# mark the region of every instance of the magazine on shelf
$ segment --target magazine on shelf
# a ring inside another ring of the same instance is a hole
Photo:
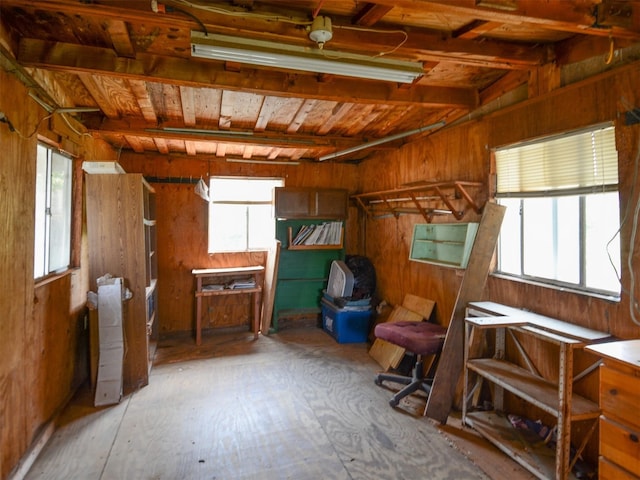
[[[292,245],[341,245],[342,227],[342,222],[337,221],[335,222],[325,222],[321,224],[302,225],[297,234],[292,240]]]

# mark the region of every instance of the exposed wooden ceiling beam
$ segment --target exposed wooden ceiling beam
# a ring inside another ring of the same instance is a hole
[[[421,29],[412,28],[407,42],[395,50],[400,38],[397,31],[386,33],[341,29],[339,35],[334,35],[330,45],[331,50],[357,51],[363,54],[375,55],[394,49],[394,55],[424,61],[453,61],[466,65],[508,69],[529,69],[551,61],[545,48],[538,46],[515,46],[509,43],[494,40],[480,42],[466,39],[444,38],[441,34]],[[34,1],[2,0],[5,6],[15,5],[24,8],[48,9],[55,14],[81,15],[97,17],[99,22],[116,17],[119,21],[161,28],[178,28],[184,32],[201,27],[187,16],[174,14],[155,14],[142,8],[135,2],[131,2],[133,8],[118,8],[107,5],[86,6],[67,0],[48,0]],[[302,33],[298,25],[282,22],[258,20],[247,17],[240,22],[229,22],[229,16],[197,11],[208,31],[223,34],[302,45],[311,45],[306,35]],[[351,24],[351,18],[335,18],[334,29],[338,29],[338,23]],[[182,44],[178,50],[189,52],[188,38],[182,36]],[[300,17],[304,12],[291,10],[291,17]],[[229,9],[228,4],[221,2],[209,2],[219,6]],[[390,2],[378,8],[390,10],[393,6]],[[392,30],[394,25],[386,25]]]
[[[633,39],[640,39],[640,27],[636,24],[629,28],[614,26],[608,28],[598,25],[593,6],[595,2],[560,0],[518,0],[516,9],[509,11],[497,8],[489,8],[478,6],[476,0],[376,0],[376,4],[389,5],[405,8],[418,8],[424,11],[436,12],[445,15],[458,15],[480,20],[493,21],[516,25],[529,24],[552,30],[581,34],[607,37],[611,35],[615,37]],[[633,5],[634,14],[640,7],[636,2],[627,2]],[[567,8],[567,3],[571,3],[574,8]]]
[[[372,26],[381,20],[389,11],[393,9],[393,6],[387,5],[381,5],[374,3],[366,3],[354,17],[352,20],[355,25]]]
[[[30,39],[21,39],[18,60],[22,65],[66,72],[99,74],[148,81],[159,81],[179,86],[217,88],[285,97],[301,97],[335,101],[352,101],[356,103],[376,103],[381,102],[398,105],[449,106],[472,108],[477,104],[477,92],[472,89],[428,86],[415,86],[410,89],[401,89],[387,82],[370,82],[366,89],[362,89],[362,81],[334,78],[329,82],[318,82],[314,75],[293,75],[262,70],[235,72],[227,72],[220,62],[199,61],[140,54],[134,59],[119,57],[110,49]]]
[[[132,44],[126,24],[126,23],[120,20],[109,20],[105,22],[106,24],[106,28],[111,38],[114,48],[119,56],[134,58],[135,56],[135,50]]]

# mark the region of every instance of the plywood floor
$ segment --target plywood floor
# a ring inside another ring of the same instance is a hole
[[[45,479],[85,480],[272,479],[394,479],[486,479],[491,478],[528,479],[532,477],[468,429],[461,428],[454,417],[444,428],[421,415],[425,404],[424,396],[404,400],[396,410],[387,405],[392,391],[374,385],[373,378],[379,366],[367,354],[367,344],[338,344],[318,327],[308,326],[286,329],[255,341],[249,332],[229,332],[204,335],[202,346],[196,348],[191,337],[160,342],[149,385],[112,407],[93,408],[89,389],[82,390],[62,415],[58,429],[26,476],[26,480]]]

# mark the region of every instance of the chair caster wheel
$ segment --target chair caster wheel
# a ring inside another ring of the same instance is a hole
[[[390,406],[395,408],[399,403],[399,401],[394,398],[392,398],[389,402],[389,404]]]
[[[376,377],[374,378],[374,382],[377,386],[381,386],[382,384],[382,380],[380,378]]]

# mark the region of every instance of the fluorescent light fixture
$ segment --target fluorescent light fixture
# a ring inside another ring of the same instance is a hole
[[[372,57],[348,53],[334,52],[314,48],[295,46],[266,41],[254,40],[215,34],[191,31],[191,47],[192,57],[196,57],[233,62],[310,72],[333,74],[352,77],[403,83],[411,83],[424,73],[422,63]]]
[[[358,151],[399,139],[415,134],[423,132],[446,125],[444,121],[440,121],[433,124],[397,134],[371,141],[357,146],[351,147],[341,151],[336,152],[319,157],[318,161],[324,161],[357,152]]]
[[[162,128],[147,128],[144,132],[153,133],[170,133],[184,135],[203,136],[207,136],[220,139],[222,141],[229,138],[229,141],[235,141],[235,137],[241,139],[246,136],[248,142],[263,144],[283,144],[316,145],[312,139],[284,139],[261,136],[262,137],[254,136],[254,132],[250,131],[214,130],[192,128],[164,127]]]
[[[290,165],[294,166],[300,164],[300,162],[294,161],[259,160],[255,159],[233,158],[228,157],[225,160],[229,163],[242,163],[257,164],[280,165]]]
[[[213,130],[193,128],[182,128],[168,127],[164,127],[160,130],[156,129],[147,129],[147,131],[159,131],[177,133],[188,134],[211,135],[220,135],[227,136],[231,135],[246,136],[252,136],[254,132],[250,131],[243,131],[221,130]]]

